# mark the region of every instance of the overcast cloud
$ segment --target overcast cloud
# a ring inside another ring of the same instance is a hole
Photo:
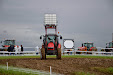
[[[55,13],[57,14],[58,24],[58,30],[65,40],[66,39],[74,39],[75,41],[75,47],[81,46],[81,43],[84,42],[94,42],[94,45],[99,47],[105,47],[105,44],[112,41],[113,25],[113,0],[0,0],[0,41],[4,40],[3,39],[3,38],[8,39],[15,39],[17,43],[17,45],[29,46],[33,46],[34,47],[38,45],[39,46],[41,46],[42,42],[43,41],[39,39],[40,35],[44,35],[45,32],[43,24],[44,18],[44,14],[47,13]]]

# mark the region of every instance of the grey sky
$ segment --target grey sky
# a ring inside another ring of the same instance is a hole
[[[105,43],[108,42],[112,41],[113,25],[113,0],[0,0],[0,41],[4,39],[2,38],[10,39],[14,38],[16,40],[18,45],[22,44],[25,46],[34,46],[34,47],[38,45],[40,46],[42,44],[42,40],[39,39],[39,36],[45,33],[44,30],[43,22],[44,20],[44,14],[47,13],[55,13],[57,14],[58,22],[58,30],[63,37],[64,38],[71,38],[75,40],[75,47],[81,46],[81,43],[84,42],[94,42],[96,47],[97,46],[105,47]]]

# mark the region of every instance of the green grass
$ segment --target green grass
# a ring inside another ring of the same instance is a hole
[[[95,56],[83,55],[62,55],[62,58],[98,58],[109,59],[113,59],[113,56]],[[56,58],[56,55],[48,55],[47,58]]]
[[[65,55],[61,57],[64,58],[100,58],[109,59],[113,59],[113,56],[95,56],[83,55]]]
[[[4,69],[2,68],[0,68],[0,75],[36,75],[38,74],[29,73],[17,71]]]
[[[27,58],[39,58],[41,56],[0,56],[0,59],[14,59]]]
[[[71,74],[74,75],[95,75],[88,72],[87,73],[83,72],[75,72]]]
[[[96,71],[98,71],[104,73],[112,74],[113,75],[113,67],[106,68],[98,67],[93,67],[92,69]]]
[[[101,72],[107,74],[113,75],[113,67],[104,68],[102,67],[94,67],[90,69],[94,70],[92,71]],[[94,75],[96,74],[92,74],[88,72],[75,72],[71,74],[74,75]]]
[[[63,55],[62,58],[98,58],[109,59],[113,59],[113,56],[94,56],[82,55]],[[40,58],[40,56],[0,56],[0,59],[14,59],[27,58]],[[56,55],[47,55],[47,58],[56,58]]]

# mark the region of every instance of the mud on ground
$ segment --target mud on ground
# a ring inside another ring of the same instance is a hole
[[[87,73],[88,72],[92,74],[99,75],[109,75],[109,74],[97,71],[92,69],[92,68],[96,67],[100,67],[104,68],[113,67],[113,59],[104,59],[100,58],[102,59],[96,58],[63,58],[60,60],[55,59],[57,58],[48,58],[45,60],[40,60],[40,58],[25,58],[23,59],[3,59],[1,60],[0,58],[0,64],[5,64],[6,66],[6,62],[8,62],[10,66],[20,67],[34,69],[40,70],[49,71],[49,67],[51,66],[52,68],[52,72],[60,73],[66,75],[72,75],[73,72],[83,72]]]

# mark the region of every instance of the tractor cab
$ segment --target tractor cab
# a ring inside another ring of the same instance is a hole
[[[53,34],[54,35],[49,34],[46,36],[47,44],[49,44],[51,42],[55,43],[54,44],[58,42],[58,36]]]
[[[113,42],[108,42],[110,43],[106,43],[106,48],[113,48]]]
[[[110,42],[109,45],[110,48],[113,48],[113,42]]]
[[[108,42],[110,43],[106,43],[106,48],[113,48],[113,42]],[[106,52],[111,52],[113,50],[111,49],[105,49]]]
[[[15,40],[5,40],[4,43],[5,44],[1,46],[6,47],[10,47],[8,46],[12,45],[14,46],[15,44]]]
[[[15,46],[15,40],[5,40],[4,42],[3,40],[3,44],[2,47],[4,48],[0,48],[0,51],[7,51],[9,46]],[[2,44],[2,41],[1,42]]]
[[[112,52],[113,50],[113,49],[109,49],[109,48],[113,48],[113,32],[112,35],[112,42],[106,43],[106,47],[105,51],[108,52]]]
[[[50,42],[52,44],[53,42],[54,46],[57,46],[58,44],[58,35],[52,34],[48,34],[43,37],[43,42],[45,46],[49,46],[48,45]]]
[[[87,48],[88,51],[91,50],[89,49],[93,47],[93,43],[83,43],[82,46],[83,48],[83,46]]]

